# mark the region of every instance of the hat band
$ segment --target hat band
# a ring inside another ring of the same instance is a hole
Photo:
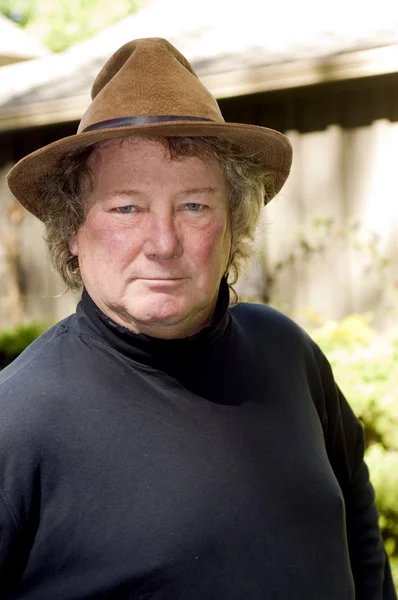
[[[200,117],[191,116],[159,115],[155,115],[153,116],[144,116],[124,117],[106,120],[93,124],[85,128],[82,132],[83,133],[96,130],[110,128],[132,126],[136,126],[174,121],[201,121],[216,122],[211,119]]]

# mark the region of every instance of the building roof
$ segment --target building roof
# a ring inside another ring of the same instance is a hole
[[[244,4],[225,0],[154,0],[136,13],[80,44],[61,54],[2,68],[0,74],[2,84],[0,90],[0,129],[18,127],[23,119],[26,125],[79,119],[89,102],[89,91],[96,74],[112,53],[125,42],[142,37],[165,37],[179,49],[191,62],[204,83],[219,98],[336,80],[367,76],[398,71],[398,2],[394,0],[378,0],[376,12],[374,2],[367,0],[338,0],[327,4],[310,0],[280,0],[270,8],[268,3],[257,0],[245,0]]]
[[[28,34],[20,27],[7,18],[0,14],[0,66],[43,56],[49,54],[49,50]]]

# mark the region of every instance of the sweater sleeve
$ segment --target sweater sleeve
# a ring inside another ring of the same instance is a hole
[[[317,347],[317,359],[322,379],[324,394],[324,408],[322,417],[328,456],[343,493],[345,501],[348,544],[357,600],[397,600],[388,560],[382,542],[374,491],[370,481],[368,469],[364,460],[365,442],[362,424],[356,417],[335,382],[330,365],[321,351]]]
[[[28,556],[28,552],[22,540],[22,536],[9,502],[3,491],[0,488],[0,578],[1,598],[6,598],[11,590],[21,578]]]
[[[29,412],[28,402],[32,400],[33,394],[24,394],[18,385],[12,387],[2,383],[0,387],[0,591],[0,599],[8,598],[11,591],[20,581],[26,568],[40,518],[41,503],[40,454],[43,438],[40,427],[36,424],[42,419],[42,413],[35,417],[33,412]],[[26,381],[32,383],[28,376],[23,383],[26,390]]]

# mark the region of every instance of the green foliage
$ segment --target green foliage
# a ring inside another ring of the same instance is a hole
[[[387,552],[390,556],[396,584],[398,588],[398,404],[397,400],[398,378],[398,328],[383,335],[377,334],[368,324],[369,318],[353,315],[338,323],[328,323],[313,333],[314,338],[327,355],[332,365],[336,379],[353,409],[364,425],[367,443],[365,459],[369,467],[380,513],[380,523]]]
[[[28,323],[26,324],[21,324],[11,329],[8,329],[0,332],[0,370],[7,366],[9,364],[31,343],[40,335],[47,330],[48,326],[42,323]]]
[[[36,38],[54,52],[60,52],[72,45],[83,41],[105,28],[135,12],[138,7],[138,0],[115,0],[111,3],[105,0],[0,0],[0,13],[25,27],[26,31]]]
[[[38,15],[39,4],[38,0],[0,0],[0,14],[1,14],[15,22],[20,26],[25,27],[29,23],[37,19]]]

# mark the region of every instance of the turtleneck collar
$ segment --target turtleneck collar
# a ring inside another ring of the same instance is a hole
[[[165,363],[185,362],[194,354],[208,353],[210,349],[218,345],[229,328],[231,320],[228,309],[229,303],[229,287],[224,277],[220,285],[219,294],[214,315],[211,324],[192,336],[186,338],[167,340],[153,337],[142,334],[136,334],[117,324],[108,317],[98,308],[85,289],[83,292],[82,297],[77,309],[78,318],[84,316],[88,318],[90,329],[94,329],[97,334],[117,350],[129,358],[146,365],[156,367]]]

